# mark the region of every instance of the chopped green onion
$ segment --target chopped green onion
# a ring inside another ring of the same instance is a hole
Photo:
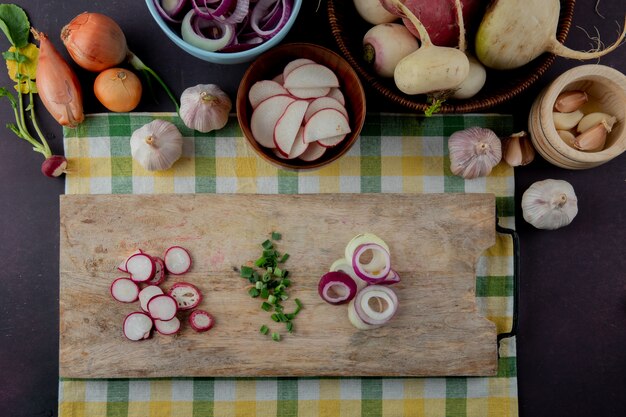
[[[288,320],[292,320],[295,319],[296,315],[295,313],[289,313],[285,314],[285,315]]]
[[[279,284],[275,289],[275,292],[281,292],[285,290],[286,288],[283,284]]]
[[[261,257],[255,261],[255,265],[258,267],[263,267],[266,261],[267,260],[263,257]]]
[[[263,289],[264,283],[262,281],[258,281],[255,283],[255,287],[258,291],[259,290]]]
[[[281,293],[283,294],[280,295],[280,299],[283,301],[287,300],[289,298],[288,294]]]
[[[285,287],[289,287],[291,283],[292,282],[288,279],[282,279],[281,281],[281,285],[284,285]]]
[[[249,280],[248,281],[253,284],[256,284],[257,280],[255,277],[251,277],[247,279]]]
[[[269,329],[266,325],[262,325],[260,329],[260,333],[264,334],[265,336],[269,331]]]
[[[265,273],[262,278],[262,281],[266,283],[268,283],[271,279],[271,275],[266,273]]]
[[[281,338],[279,333],[275,332],[273,332],[272,335],[272,340],[279,342]]]
[[[276,232],[272,232],[271,238],[276,241],[281,240],[281,236],[282,237],[280,233]]]
[[[263,302],[261,306],[261,308],[265,311],[270,311],[272,307],[271,304],[267,303],[268,302]]]
[[[252,267],[246,266],[241,266],[240,272],[240,276],[244,278],[248,278],[252,277],[254,271]]]
[[[266,249],[268,250],[264,250],[262,254],[266,259],[270,259],[273,260],[276,256],[276,251],[272,249]]]
[[[278,317],[280,322],[287,322],[289,321],[285,314],[281,312],[282,313],[278,313]]]
[[[262,247],[267,250],[273,248],[273,245],[271,241],[269,240],[267,240],[262,243]]]
[[[293,329],[293,323],[290,321],[286,323],[286,328],[289,333],[292,333]]]
[[[287,260],[288,260],[290,255],[287,253],[285,253],[279,261],[279,263],[283,263]]]
[[[270,304],[275,304],[277,300],[277,297],[275,295],[271,294],[272,295],[269,295],[268,299],[267,299]]]
[[[276,322],[280,322],[280,319],[278,314],[275,313],[271,315],[271,319]]]
[[[258,289],[254,288],[250,288],[248,292],[249,295],[254,298],[259,296],[260,293]]]
[[[297,306],[298,306],[301,310],[303,306],[301,302],[298,298],[294,298],[296,299],[294,300]]]
[[[269,291],[267,288],[262,288],[260,294],[261,297],[265,299],[266,299],[270,296]]]
[[[276,267],[273,272],[274,276],[278,277],[282,277],[283,272],[280,268]]]

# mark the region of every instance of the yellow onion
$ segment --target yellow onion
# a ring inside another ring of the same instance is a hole
[[[76,17],[62,29],[61,38],[71,57],[78,65],[87,70],[97,72],[116,66],[126,59],[128,52],[125,35],[120,27],[114,20],[103,14],[84,12]]]
[[[115,112],[128,112],[134,110],[141,100],[142,88],[141,82],[135,74],[128,70],[120,68],[109,68],[98,75],[94,83],[94,93],[98,100],[109,110]]]

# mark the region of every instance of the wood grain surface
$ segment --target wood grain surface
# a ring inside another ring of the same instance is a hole
[[[194,376],[367,376],[494,375],[497,364],[495,325],[477,313],[475,301],[475,265],[480,254],[495,243],[495,197],[489,194],[375,195],[236,195],[67,195],[60,198],[60,376],[84,378]],[[126,340],[122,333],[122,322],[127,313],[141,309],[138,305],[114,302],[108,290],[113,279],[124,275],[115,268],[135,247],[157,256],[172,244],[186,247],[194,257],[191,271],[181,277],[170,276],[161,287],[168,288],[175,282],[188,281],[199,287],[205,296],[199,307],[210,311],[216,318],[216,326],[207,333],[195,333],[186,322],[177,336],[155,335],[139,343]],[[393,266],[402,277],[402,282],[394,286],[400,301],[398,313],[385,327],[361,332],[348,323],[347,306],[332,306],[322,301],[317,294],[317,281],[335,259],[340,258],[349,239],[360,232],[376,233],[390,245]],[[286,312],[291,310],[295,296],[303,301],[304,308],[294,321],[294,334],[289,334],[260,309],[261,300],[247,296],[248,281],[239,277],[237,267],[260,256],[261,244],[274,230],[283,233],[277,249],[291,255],[285,266],[292,276],[291,299],[285,302]],[[263,323],[282,334],[284,339],[277,343],[257,331]]]

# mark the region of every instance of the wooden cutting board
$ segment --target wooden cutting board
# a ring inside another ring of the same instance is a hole
[[[495,325],[477,313],[475,298],[475,265],[480,254],[495,243],[495,197],[487,194],[440,194],[266,195],[74,195],[60,196],[60,376],[86,378],[194,376],[401,376],[494,375],[497,364]],[[201,289],[205,297],[200,306],[215,315],[217,325],[207,333],[196,334],[185,321],[178,336],[157,335],[140,342],[127,341],[122,334],[122,322],[127,313],[140,310],[138,303],[124,304],[113,300],[108,290],[113,279],[124,275],[115,268],[133,249],[140,248],[153,255],[160,255],[171,245],[185,246],[194,257],[191,271],[180,277],[170,276],[162,286],[166,288],[178,281],[189,281]],[[345,244],[355,235],[364,232],[375,233],[389,243],[393,266],[403,279],[395,286],[400,306],[397,314],[386,326],[370,331],[357,330],[349,323],[346,305],[332,306],[322,301],[317,293],[318,280],[334,260],[343,256]],[[277,249],[291,255],[285,266],[291,273],[290,299],[284,305],[291,312],[294,297],[301,298],[304,308],[294,321],[294,334],[289,334],[260,309],[261,300],[247,296],[248,281],[239,277],[237,267],[260,256],[261,244],[274,230],[283,233]],[[263,323],[282,334],[283,340],[277,343],[257,331]]]

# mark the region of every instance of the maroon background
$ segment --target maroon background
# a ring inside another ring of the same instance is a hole
[[[585,171],[568,171],[550,165],[538,157],[530,166],[516,169],[516,196],[517,226],[521,239],[521,280],[520,333],[518,339],[518,372],[520,415],[524,417],[549,416],[626,416],[626,226],[626,154],[603,166]],[[39,173],[41,156],[7,130],[0,128],[0,154],[4,160],[0,165],[0,252],[5,257],[0,273],[0,409],[0,414],[14,416],[52,416],[57,414],[58,364],[58,252],[59,230],[58,195],[63,193],[63,179],[48,179]],[[151,18],[144,1],[17,0],[17,4],[26,9],[34,27],[47,33],[64,56],[68,56],[58,37],[61,27],[82,11],[100,11],[112,17],[124,28],[131,49],[162,76],[177,95],[191,85],[209,82],[219,84],[233,97],[247,65],[223,66],[206,63],[186,54],[167,39]],[[524,222],[519,209],[521,194],[532,182],[547,178],[565,179],[573,185],[579,198],[579,214],[571,225],[558,231],[538,231]],[[603,20],[594,13],[595,0],[577,2],[574,22],[566,45],[580,49],[590,49],[590,42],[577,24],[591,30],[596,25],[606,43],[616,38],[616,20],[623,22],[626,5],[623,0],[600,2],[600,11],[611,19]],[[316,0],[305,0],[303,8],[287,40],[316,42],[337,49],[331,37],[324,5],[316,12]],[[515,113],[518,129],[525,129],[530,104],[540,89],[565,70],[582,63],[558,58],[550,70],[531,90],[495,111]],[[54,151],[62,152],[62,129],[38,106],[42,129],[48,136]],[[89,89],[95,75],[76,69],[85,89],[85,113],[104,111]],[[626,71],[626,45],[596,62]],[[158,105],[146,94],[137,111],[171,110],[171,104],[163,93],[158,94]],[[3,124],[14,119],[7,101],[0,103],[0,120]],[[370,93],[369,110],[379,110],[382,99]],[[4,70],[0,70],[0,86],[12,86]],[[8,49],[8,42],[2,37],[0,50]]]

